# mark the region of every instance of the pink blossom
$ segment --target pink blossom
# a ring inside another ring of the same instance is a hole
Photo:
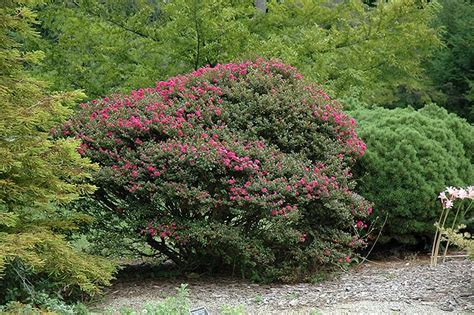
[[[458,191],[458,198],[460,199],[464,199],[468,197],[468,192],[464,189],[460,188]]]
[[[299,241],[301,242],[305,242],[307,238],[307,234],[305,233],[301,235],[300,234]]]
[[[360,229],[364,227],[365,225],[362,221],[358,220],[360,221],[357,221],[356,226],[359,230]]]
[[[440,201],[443,201],[447,199],[446,193],[444,191],[440,193],[438,197],[440,199],[442,200]]]
[[[444,204],[444,208],[449,209],[453,207],[453,201],[448,199],[449,200],[446,200]]]
[[[458,195],[458,190],[454,187],[448,187],[447,186],[446,191],[449,195],[450,199],[456,199]]]
[[[474,186],[468,186],[467,188],[468,198],[473,199],[474,201]]]

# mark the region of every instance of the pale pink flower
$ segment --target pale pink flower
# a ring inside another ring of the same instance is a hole
[[[474,201],[474,186],[468,186],[467,189],[468,197],[466,198],[473,199]]]
[[[440,199],[442,200],[440,201],[443,201],[447,199],[446,192],[445,193],[444,191],[440,193],[438,197]]]
[[[458,191],[458,198],[460,199],[464,199],[468,197],[468,194],[466,190],[461,188]]]
[[[448,187],[447,186],[446,191],[450,196],[451,201],[452,199],[456,199],[458,196],[458,190],[454,187]]]
[[[444,204],[444,208],[449,209],[453,207],[453,203],[452,200],[446,200]]]

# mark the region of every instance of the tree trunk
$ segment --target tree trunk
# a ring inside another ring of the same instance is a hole
[[[164,241],[160,242],[154,239],[151,235],[147,235],[146,240],[149,246],[163,254],[170,259],[179,267],[183,265],[183,262],[178,253],[165,245]]]
[[[255,7],[261,12],[266,13],[267,9],[267,5],[266,0],[255,0]]]

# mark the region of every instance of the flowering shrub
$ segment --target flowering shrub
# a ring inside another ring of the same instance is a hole
[[[449,185],[468,186],[474,177],[474,128],[464,120],[431,103],[418,111],[410,108],[392,110],[381,108],[370,109],[359,107],[349,112],[357,118],[360,125],[358,133],[367,144],[367,152],[355,168],[357,174],[363,176],[357,192],[375,203],[374,217],[379,216],[383,218],[388,214],[388,219],[383,231],[382,243],[392,240],[403,243],[429,243],[434,233],[433,223],[437,220],[439,212],[439,204],[435,201],[439,191]]]
[[[95,184],[100,187],[96,197],[104,209],[111,210],[152,247],[184,268],[229,268],[254,277],[287,280],[305,277],[307,273],[325,266],[350,262],[353,249],[365,245],[358,233],[366,226],[364,220],[372,210],[369,203],[352,191],[354,185],[351,179],[350,165],[365,152],[365,145],[355,134],[356,121],[342,112],[341,107],[316,86],[306,85],[295,69],[275,61],[259,61],[202,68],[190,74],[172,78],[165,82],[158,82],[156,87],[132,91],[130,95],[117,95],[83,104],[77,116],[70,120],[59,133],[76,136],[83,142],[79,152],[102,166],[95,178]]]

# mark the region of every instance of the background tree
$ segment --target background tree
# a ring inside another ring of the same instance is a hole
[[[253,22],[256,11],[253,2],[246,0],[194,0],[190,1],[184,0],[176,0],[163,5],[163,13],[164,23],[159,31],[164,45],[168,47],[168,51],[173,60],[183,61],[185,66],[183,70],[187,71],[201,67],[207,64],[214,65],[227,62],[238,57],[243,52],[250,48],[249,43],[252,36],[249,29],[249,23]]]
[[[435,95],[435,99],[437,103],[465,118],[472,123],[474,119],[474,26],[474,5],[472,1],[468,0],[440,0],[442,7],[434,22],[434,26],[443,28],[442,38],[444,46],[437,50],[427,67],[430,77],[433,81],[437,90],[441,92],[441,95]]]
[[[0,31],[0,109],[2,114],[0,124],[0,305],[10,300],[30,301],[35,302],[37,291],[43,289],[49,292],[68,292],[81,291],[91,294],[96,293],[100,286],[108,284],[114,268],[110,262],[75,251],[66,241],[64,235],[75,228],[79,223],[89,219],[77,213],[63,210],[60,206],[78,198],[81,194],[94,192],[94,186],[84,182],[97,167],[75,152],[80,142],[71,139],[52,140],[49,131],[71,114],[71,105],[84,95],[78,92],[60,93],[48,93],[44,83],[33,78],[26,68],[40,60],[44,53],[37,51],[24,51],[20,42],[38,36],[30,25],[35,24],[35,14],[26,6],[38,1],[3,1],[0,13],[2,24]]]
[[[128,91],[133,88],[153,85],[155,81],[209,64],[228,61],[235,58],[248,42],[249,33],[245,24],[253,16],[254,8],[251,2],[243,0],[195,1],[178,0],[169,2],[163,1],[106,1],[78,0],[69,4],[62,1],[54,1],[38,8],[41,25],[39,29],[45,40],[35,44],[46,53],[45,61],[37,72],[45,74],[57,89],[83,88],[90,97],[102,96],[111,92]]]
[[[79,0],[70,2],[52,1],[37,7],[40,23],[38,30],[43,37],[31,45],[44,51],[46,55],[44,62],[37,68],[37,73],[50,82],[54,89],[61,90],[82,89],[91,97],[103,96],[107,93],[124,90],[143,85],[152,85],[156,79],[180,70],[179,62],[171,61],[155,32],[160,24],[160,3],[137,1],[87,1]]]
[[[266,14],[257,10],[253,0],[151,1],[111,1],[77,0],[68,5],[58,1],[40,8],[41,32],[47,40],[41,47],[46,53],[46,61],[39,71],[52,77],[58,89],[81,88],[92,97],[152,84],[157,80],[203,66],[261,56],[269,58],[276,57],[297,67],[307,79],[322,83],[335,97],[357,97],[366,102],[395,106],[408,95],[415,95],[416,101],[420,103],[427,99],[428,84],[423,81],[423,70],[420,63],[428,58],[433,48],[439,44],[437,29],[430,26],[438,8],[436,4],[418,0],[380,1],[370,6],[360,1],[295,0],[285,1],[268,1]]]
[[[421,63],[439,43],[436,29],[429,27],[437,8],[436,4],[413,0],[393,1],[379,1],[373,6],[367,6],[361,1],[295,1],[274,2],[269,3],[268,13],[260,16],[259,21],[253,25],[252,32],[259,35],[257,41],[248,47],[253,47],[252,52],[259,55],[277,57],[299,68],[308,79],[324,84],[337,97],[355,97],[370,104],[393,105],[399,100],[398,89],[415,90],[425,94],[428,87],[421,79],[423,75]]]

